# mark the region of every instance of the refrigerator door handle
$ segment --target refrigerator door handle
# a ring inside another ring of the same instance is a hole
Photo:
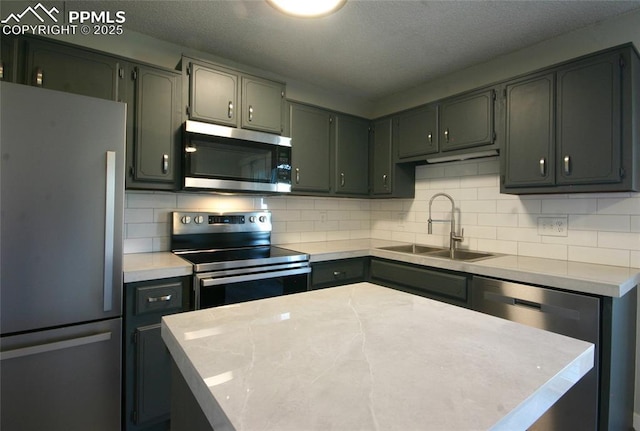
[[[75,347],[101,342],[110,340],[112,337],[112,331],[82,337],[69,339],[50,343],[42,344],[21,348],[0,352],[0,361],[29,356]]]
[[[115,213],[116,181],[116,151],[106,151],[106,179],[105,202],[105,211],[104,266],[103,289],[104,294],[103,301],[103,308],[104,312],[108,312],[112,310],[113,304],[113,276],[114,254]]]

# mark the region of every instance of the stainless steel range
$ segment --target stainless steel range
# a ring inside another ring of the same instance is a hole
[[[174,253],[192,263],[194,272],[193,289],[195,309],[206,308],[294,293],[308,291],[311,268],[309,264],[309,255],[271,245],[271,213],[267,211],[255,211],[253,212],[229,212],[219,213],[197,212],[172,212],[171,248]]]

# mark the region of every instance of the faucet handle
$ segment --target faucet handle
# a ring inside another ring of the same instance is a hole
[[[464,240],[464,228],[461,228],[461,231],[459,235],[454,232],[451,232],[451,239],[454,241],[458,241],[460,242]]]

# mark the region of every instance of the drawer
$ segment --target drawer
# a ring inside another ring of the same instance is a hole
[[[355,258],[353,259],[348,259],[331,261],[312,264],[311,283],[313,288],[336,286],[365,280],[366,266],[366,258]]]
[[[468,306],[469,299],[468,295],[469,275],[428,269],[424,267],[376,259],[371,261],[371,281],[414,294],[458,305]]]
[[[165,312],[181,310],[183,306],[183,284],[179,281],[173,281],[164,283],[157,283],[147,286],[140,286],[135,288],[135,308],[134,313],[138,315],[150,313]]]

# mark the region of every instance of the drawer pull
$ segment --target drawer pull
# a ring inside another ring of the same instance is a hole
[[[333,276],[337,278],[338,277],[343,276],[341,275],[345,275],[345,272],[343,271],[334,271],[333,274]]]
[[[172,294],[168,294],[170,295],[159,296],[161,297],[151,297],[147,298],[147,302],[149,303],[162,302],[167,302],[171,300],[172,296]]]

